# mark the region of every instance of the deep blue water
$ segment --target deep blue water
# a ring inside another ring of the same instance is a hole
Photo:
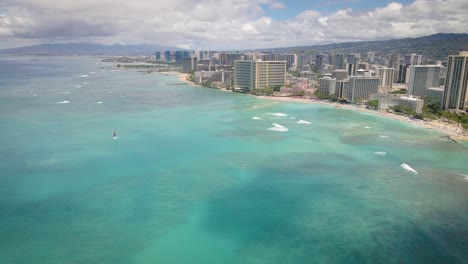
[[[327,106],[278,102],[258,99],[249,96],[181,84],[173,74],[148,74],[134,70],[119,70],[97,58],[83,57],[38,57],[39,61],[30,61],[31,57],[0,56],[0,263],[468,263],[468,151],[465,146],[448,141],[440,133],[372,115]],[[405,162],[419,173],[415,174],[400,167]],[[119,139],[111,139],[114,128]]]

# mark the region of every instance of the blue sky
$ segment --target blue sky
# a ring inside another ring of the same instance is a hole
[[[208,49],[229,50],[297,46],[344,42],[393,39],[425,36],[438,33],[468,33],[468,0],[397,0],[393,1],[347,0],[286,0],[151,0],[113,1],[79,0],[1,0],[0,5],[0,48],[5,48],[45,43],[88,42],[107,44],[157,44],[162,46],[195,49]]]
[[[321,0],[323,1],[317,0],[290,0],[281,2],[286,6],[282,9],[276,9],[268,8],[269,4],[264,4],[265,8],[264,8],[266,15],[270,16],[273,18],[280,20],[290,19],[293,18],[305,10],[316,10],[324,14],[329,14],[341,9],[346,9],[350,8],[357,12],[361,11],[365,11],[372,10],[379,7],[383,7],[387,5],[393,1],[379,0]],[[403,0],[399,1],[394,1],[406,5],[413,2],[409,0]]]

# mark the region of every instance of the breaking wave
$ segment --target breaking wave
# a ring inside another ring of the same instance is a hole
[[[267,129],[270,130],[280,132],[287,132],[289,129],[281,125],[275,123],[271,124],[274,126],[270,128]]]
[[[69,101],[65,100],[66,101],[56,102],[59,104],[66,104],[71,103]]]
[[[261,118],[257,117],[252,117],[253,120],[261,120]]]
[[[79,77],[84,78],[88,77],[88,75],[87,74],[83,75],[79,76]]]
[[[299,120],[299,121],[295,123],[299,124],[311,124],[311,122],[303,120]]]
[[[414,173],[415,174],[419,173],[407,164],[406,163],[402,163],[400,166],[404,169],[408,171],[410,171]]]
[[[286,117],[287,115],[283,113],[270,113],[270,115],[282,117]]]
[[[386,152],[374,152],[374,154],[383,156],[386,155]]]

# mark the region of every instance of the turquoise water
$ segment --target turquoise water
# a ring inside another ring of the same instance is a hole
[[[0,61],[0,263],[468,263],[468,179],[468,148],[443,139],[443,134],[375,116],[321,105],[298,104],[256,99],[246,95],[182,85],[174,74],[147,74],[134,70],[117,70],[95,58],[79,57],[39,57],[39,61],[30,61],[30,57],[1,56]],[[404,162],[419,173],[415,174],[402,168]],[[112,129],[116,130],[118,139],[112,140]]]

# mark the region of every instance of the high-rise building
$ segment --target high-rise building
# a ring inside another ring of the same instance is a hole
[[[156,53],[155,51],[155,60],[161,60],[161,52],[157,51]]]
[[[415,65],[421,65],[422,63],[422,55],[417,55],[419,54],[411,53],[413,54],[409,54],[405,55],[404,62],[404,64]]]
[[[171,51],[165,51],[164,54],[165,60],[168,61],[172,61],[171,56]]]
[[[379,77],[352,76],[349,80],[349,82],[344,85],[342,93],[342,98],[348,100],[352,102],[357,102],[369,99],[370,95],[378,93],[379,81],[380,83]]]
[[[393,53],[391,54],[390,54],[389,58],[388,67],[391,68],[397,69],[399,64],[400,64],[400,55],[398,54]]]
[[[175,61],[181,63],[183,58],[185,57],[189,57],[189,52],[187,51],[175,51]]]
[[[297,55],[295,54],[281,54],[278,58],[278,60],[285,60],[286,62],[286,69],[288,70],[293,69],[291,70],[296,70],[297,68]]]
[[[336,62],[335,69],[346,69],[345,57],[343,53],[337,53],[336,56]]]
[[[348,75],[351,76],[355,75],[357,70],[358,70],[358,65],[360,61],[360,54],[358,53],[351,53],[353,54],[348,54],[346,57],[347,65],[346,63],[346,68],[348,71]]]
[[[328,76],[326,76],[322,78],[319,78],[319,90],[318,88],[319,93],[326,95],[336,94],[335,93],[335,91],[336,79],[332,78]]]
[[[392,68],[388,68],[380,67],[376,69],[376,75],[379,77],[380,81],[379,86],[381,87],[390,88],[390,90],[393,86],[394,69]]]
[[[196,71],[197,69],[198,58],[195,56],[191,56],[193,57],[182,58],[182,62],[183,72],[187,72],[186,73],[193,71]]]
[[[322,70],[323,60],[324,56],[322,54],[318,54],[316,57],[315,62],[315,68],[318,70]]]
[[[245,91],[249,91],[256,88],[260,88],[271,87],[279,85],[286,85],[286,61],[246,61],[236,60],[234,63],[234,89],[241,89]]]
[[[371,63],[374,62],[374,58],[375,54],[374,52],[367,52],[367,61]]]
[[[442,108],[446,110],[452,109],[453,110],[457,110],[468,111],[468,51],[462,51],[457,55],[453,55],[449,56],[448,61],[447,72],[447,76],[444,89],[444,94],[442,102]]]
[[[409,70],[409,66],[411,65],[405,64],[407,65],[400,64],[398,69],[398,73],[396,81],[398,83],[404,84],[402,83],[407,83],[407,74]]]
[[[225,52],[219,54],[219,64],[222,65],[227,65],[232,66],[234,65],[234,61],[239,60],[241,60],[242,56],[242,54],[238,53],[225,53]]]
[[[435,87],[439,86],[440,66],[434,65],[411,65],[409,69],[408,96],[409,95],[424,97],[425,95],[426,89],[430,87]]]

